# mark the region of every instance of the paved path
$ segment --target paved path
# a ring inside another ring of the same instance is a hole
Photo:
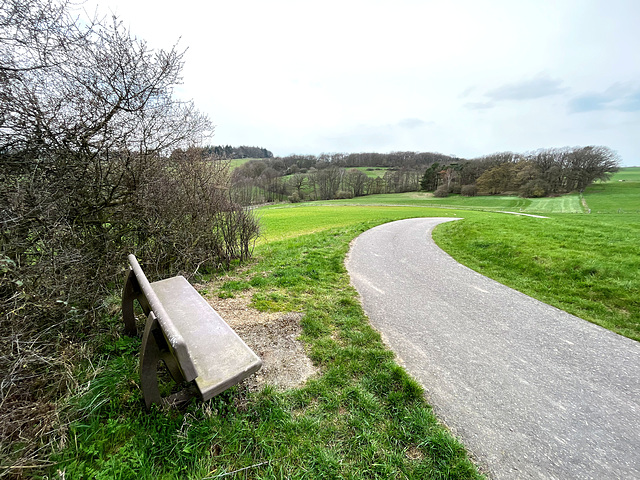
[[[347,263],[352,280],[362,297],[365,310],[374,326],[381,332],[404,366],[425,388],[429,401],[438,415],[464,443],[493,479],[640,479],[640,344],[549,306],[491,280],[457,263],[433,243],[430,232],[436,225],[450,219],[426,218],[399,221],[377,227],[362,234],[353,244]]]

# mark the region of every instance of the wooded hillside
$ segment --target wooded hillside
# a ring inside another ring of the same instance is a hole
[[[600,146],[543,149],[526,153],[501,152],[472,159],[465,159],[430,152],[394,152],[387,154],[376,153],[299,155],[252,160],[236,168],[232,174],[232,196],[241,204],[251,204],[288,200],[292,201],[337,199],[384,193],[399,193],[422,190],[434,192],[438,197],[454,193],[466,195],[512,194],[527,197],[538,197],[581,191],[596,180],[603,180],[618,169],[620,161],[616,153],[608,148]],[[384,174],[370,177],[366,171],[381,168]]]

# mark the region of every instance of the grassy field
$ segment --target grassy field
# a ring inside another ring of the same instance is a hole
[[[631,181],[640,182],[640,167],[626,167],[621,169],[612,176],[609,182],[627,181]]]
[[[243,165],[248,162],[254,160],[260,160],[262,159],[250,158],[244,158],[242,159],[233,159],[229,161],[230,165],[230,169],[233,170],[233,169]]]
[[[581,203],[580,196],[576,194],[559,197],[530,199],[513,196],[486,196],[466,197],[458,195],[452,195],[446,198],[436,198],[432,194],[424,192],[407,192],[409,193],[372,195],[346,200],[336,200],[325,203],[332,204],[367,205],[404,205],[488,211],[502,211],[506,210],[515,212],[535,214],[556,213],[584,213],[584,209]]]
[[[617,174],[610,182],[604,183],[599,183],[586,188],[584,196],[586,202],[592,213],[598,214],[621,213],[627,213],[640,214],[640,166],[636,169],[625,169]]]
[[[51,473],[70,478],[222,478],[307,478],[311,479],[408,478],[474,479],[481,478],[462,446],[437,421],[423,397],[422,388],[395,363],[393,354],[383,345],[379,334],[370,327],[342,262],[352,239],[372,226],[399,218],[457,212],[430,211],[423,208],[290,207],[285,209],[271,208],[261,210],[265,236],[257,247],[254,265],[228,274],[223,281],[213,282],[209,288],[224,297],[252,293],[254,307],[264,310],[302,312],[303,338],[308,354],[321,373],[300,388],[279,392],[269,386],[256,394],[237,386],[205,404],[192,403],[185,411],[156,409],[146,414],[138,387],[137,352],[141,341],[120,336],[119,318],[114,317],[93,344],[98,348],[90,368],[85,371],[87,390],[69,403],[70,426],[65,448],[51,458],[56,464]]]
[[[376,178],[378,177],[383,178],[385,174],[389,169],[386,167],[375,168],[371,167],[355,167],[356,169],[361,171],[371,178]]]
[[[343,228],[358,224],[367,227],[401,218],[413,218],[427,215],[442,216],[456,216],[461,212],[432,210],[428,213],[423,207],[415,207],[380,205],[363,208],[357,205],[345,206],[329,206],[310,203],[290,206],[264,207],[258,210],[258,215],[261,221],[262,230],[258,245],[268,244],[272,242],[301,236],[334,228]]]
[[[527,200],[510,197],[449,197],[447,208],[422,194],[399,194],[354,199],[349,205],[291,205],[258,209],[263,229],[253,263],[214,280],[207,289],[218,296],[252,295],[252,305],[260,310],[301,313],[305,350],[321,372],[300,388],[278,391],[270,387],[251,393],[240,385],[204,404],[192,403],[184,410],[153,409],[149,414],[143,410],[137,366],[140,340],[124,337],[117,312],[101,324],[87,346],[94,349],[91,363],[77,370],[84,386],[62,413],[69,431],[50,460],[55,464],[50,470],[32,470],[33,478],[328,478],[432,478],[447,479],[480,478],[461,445],[439,424],[424,399],[422,390],[398,365],[364,315],[343,263],[351,241],[364,230],[388,221],[421,216],[457,216],[465,219],[441,225],[434,231],[434,239],[457,260],[505,284],[631,338],[640,341],[640,214],[582,214],[579,196]],[[635,191],[611,182],[586,191],[586,203],[610,209],[635,203]],[[496,213],[502,210],[546,214],[547,219]]]
[[[439,211],[416,206],[410,216],[461,216],[466,220],[440,226],[433,235],[439,245],[464,264],[503,283],[573,314],[633,339],[640,341],[640,215],[583,215],[554,213],[574,204],[578,196],[571,196],[568,203],[565,197],[541,199],[535,212],[544,213],[547,219],[472,211],[449,210]],[[402,206],[382,206],[407,195],[379,196],[384,205],[362,207],[309,205],[300,207],[263,209],[266,241],[294,236],[303,231],[320,231],[323,225],[334,227],[346,226],[351,222],[362,222],[370,226],[369,214],[392,217],[408,210]],[[604,202],[612,196],[605,190],[601,199],[596,192],[588,195],[589,201]],[[515,210],[507,203],[500,208],[496,202],[494,209]],[[299,214],[292,215],[290,208],[299,208]],[[625,201],[634,202],[635,194]],[[502,197],[508,202],[512,202],[512,197]],[[500,197],[488,197],[495,202]]]

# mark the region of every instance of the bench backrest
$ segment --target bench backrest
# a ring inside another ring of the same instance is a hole
[[[169,316],[151,286],[134,255],[130,254],[128,259],[140,288],[148,303],[150,308],[160,325],[169,345],[177,359],[186,381],[192,381],[198,376],[196,369],[188,352],[186,343]]]

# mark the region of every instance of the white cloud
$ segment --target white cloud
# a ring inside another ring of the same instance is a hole
[[[500,86],[486,93],[486,96],[493,100],[528,100],[541,98],[560,94],[566,92],[568,89],[562,86],[562,80],[556,79],[552,79],[544,75],[539,75],[534,78],[515,83]]]
[[[640,85],[636,84],[624,84],[616,83],[603,92],[596,92],[586,93],[573,98],[569,103],[569,110],[573,113],[578,113],[603,110],[615,110],[623,112],[640,112]],[[640,121],[640,116],[637,120]]]
[[[495,103],[491,101],[487,101],[489,102],[469,102],[465,103],[465,107],[466,107],[473,110],[483,110],[492,109],[495,105]]]

